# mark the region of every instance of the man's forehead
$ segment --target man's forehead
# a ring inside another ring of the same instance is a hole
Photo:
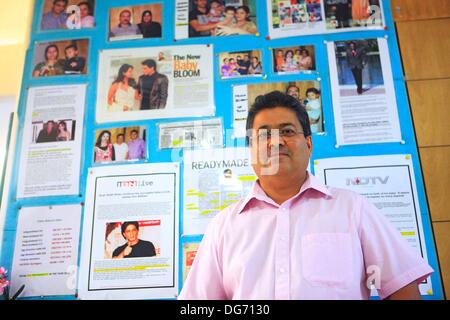
[[[288,108],[284,107],[276,107],[274,108],[264,109],[257,113],[254,120],[254,128],[258,129],[259,128],[278,128],[289,125],[299,126],[299,121],[297,118],[296,113],[292,110]]]

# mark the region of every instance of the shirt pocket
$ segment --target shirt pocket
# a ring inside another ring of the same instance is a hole
[[[353,275],[352,247],[350,234],[346,233],[318,233],[306,235],[302,237],[302,261],[303,277],[312,285],[317,287],[340,288],[347,288],[352,281]]]

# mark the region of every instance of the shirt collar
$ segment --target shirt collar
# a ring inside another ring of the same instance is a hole
[[[243,211],[246,206],[252,199],[256,199],[274,205],[278,207],[279,205],[274,202],[265,192],[260,185],[258,179],[254,184],[251,190],[242,202],[237,208],[237,212],[239,215]],[[309,189],[313,189],[319,192],[328,197],[333,197],[329,190],[327,186],[320,182],[320,180],[308,172],[307,173],[307,177],[300,190],[297,194],[293,196],[290,200],[297,198]]]

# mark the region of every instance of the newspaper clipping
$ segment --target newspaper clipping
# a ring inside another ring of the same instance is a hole
[[[378,0],[294,0],[290,1],[280,0],[266,0],[267,5],[268,17],[269,34],[271,38],[277,38],[316,34],[354,31],[373,30],[382,29],[384,25],[382,1]]]
[[[330,68],[330,76],[335,122],[337,145],[365,144],[370,143],[401,142],[401,136],[399,120],[387,40],[383,38],[332,42],[327,43]]]
[[[159,149],[180,148],[205,148],[221,146],[223,145],[223,135],[222,120],[219,118],[215,119],[203,120],[187,122],[183,122],[163,123],[159,124]]]
[[[48,196],[79,195],[79,185],[81,149],[86,85],[71,85],[63,86],[34,87],[29,89],[28,94],[21,152],[17,196],[19,198]]]
[[[92,168],[89,172],[84,227],[83,245],[81,261],[79,291],[81,299],[129,299],[176,298],[178,278],[178,186],[179,165],[174,163],[166,164],[148,164],[126,165],[113,168],[107,167]]]
[[[214,112],[212,45],[192,45],[190,46],[154,47],[103,50],[100,54],[97,96],[96,119],[98,123],[162,118],[173,118],[186,116],[212,116]]]
[[[187,150],[184,155],[184,199],[183,222],[183,235],[204,234],[209,223],[216,214],[230,205],[239,201],[251,188],[256,178],[252,168],[248,148],[220,148],[222,149],[199,150]]]
[[[81,215],[81,204],[74,205],[64,205],[40,207],[25,207],[20,210],[15,244],[12,274],[12,292],[17,292],[21,286],[26,285],[20,297],[61,295],[70,295],[75,294],[76,285],[78,252]]]

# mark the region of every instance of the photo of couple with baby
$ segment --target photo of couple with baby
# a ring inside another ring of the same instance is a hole
[[[189,37],[221,36],[234,35],[249,35],[257,33],[257,28],[255,23],[256,19],[255,13],[256,11],[254,0],[244,0],[240,1],[232,0],[190,0],[189,25]]]
[[[43,13],[40,25],[41,30],[70,29],[75,29],[90,28],[94,27],[94,15],[93,17],[94,0],[83,1],[73,0],[45,0],[43,4]]]
[[[285,73],[297,73],[307,71],[315,70],[315,53],[314,46],[293,46],[295,47],[276,48],[272,50],[273,56],[273,62],[274,72],[282,74]]]
[[[69,75],[86,74],[87,67],[86,58],[88,54],[88,39],[78,39],[76,40],[70,40],[53,42],[37,43],[36,45],[34,59],[34,66],[32,74],[33,77],[42,77],[62,75]]]

